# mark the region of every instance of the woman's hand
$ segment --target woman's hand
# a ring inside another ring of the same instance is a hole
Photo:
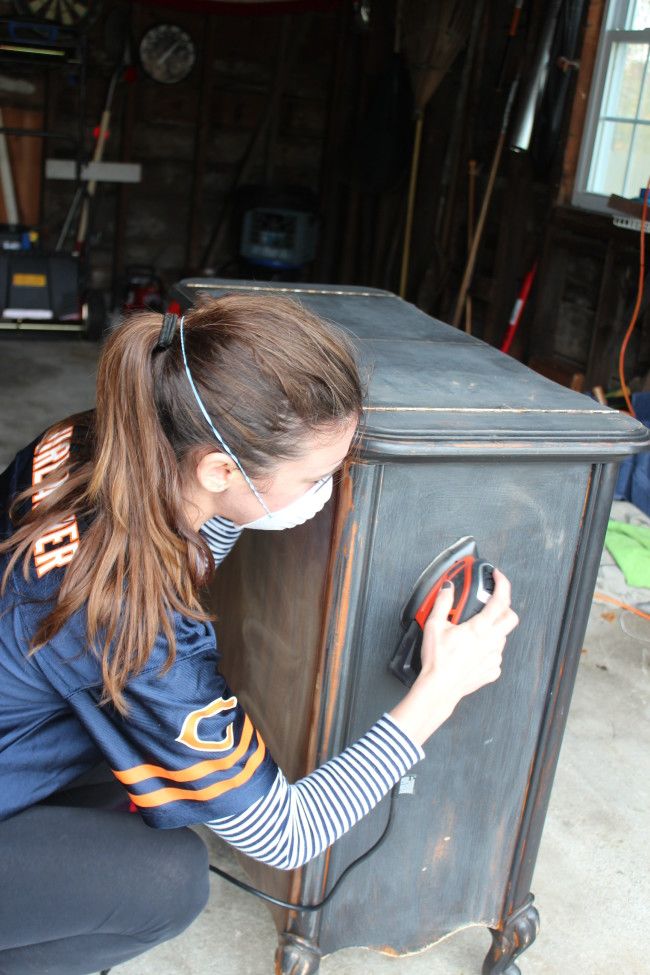
[[[468,620],[459,624],[450,623],[447,618],[453,606],[454,587],[441,589],[425,624],[421,652],[422,670],[406,696],[390,713],[420,745],[448,718],[461,698],[498,679],[501,673],[502,654],[507,636],[518,625],[519,617],[510,607],[511,589],[510,582],[500,570],[494,569],[495,589],[483,610]]]

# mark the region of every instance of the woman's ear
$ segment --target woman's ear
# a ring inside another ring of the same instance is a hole
[[[202,488],[212,493],[220,493],[227,489],[232,483],[232,479],[237,473],[236,466],[230,457],[224,453],[214,451],[206,454],[198,461],[196,468],[196,476]]]

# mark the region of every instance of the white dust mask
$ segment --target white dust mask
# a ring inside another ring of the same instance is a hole
[[[314,517],[324,506],[331,496],[333,487],[333,475],[328,475],[317,482],[304,494],[279,510],[266,514],[251,522],[237,527],[261,530],[282,530],[294,527]]]

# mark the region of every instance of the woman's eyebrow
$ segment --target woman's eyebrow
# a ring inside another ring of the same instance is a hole
[[[347,456],[343,460],[338,463],[335,467],[328,471],[322,474],[317,478],[310,478],[306,480],[319,480],[332,474],[342,466]]]

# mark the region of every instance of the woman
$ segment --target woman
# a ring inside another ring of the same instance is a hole
[[[319,854],[363,817],[424,754],[422,745],[447,718],[463,696],[498,678],[506,636],[519,621],[510,607],[510,583],[497,569],[494,595],[480,614],[460,626],[449,624],[452,590],[441,592],[425,628],[421,674],[404,698],[345,751],[296,783],[289,784],[219,671],[215,632],[199,594],[243,529],[286,529],[315,515],[330,497],[333,472],[354,453],[364,397],[351,346],[343,334],[290,300],[239,295],[202,300],[183,318],[145,314],[131,317],[109,335],[99,363],[96,409],[61,420],[18,454],[0,480],[0,775],[1,973],[90,973],[128,959],[182,931],[204,907],[209,887],[205,844],[187,825],[205,823],[232,845],[278,869],[292,870]]]

